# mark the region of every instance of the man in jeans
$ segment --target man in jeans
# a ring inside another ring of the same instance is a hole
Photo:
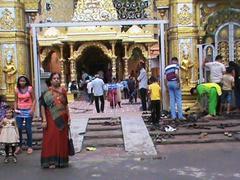
[[[185,120],[182,110],[182,95],[180,86],[179,71],[180,67],[179,69],[178,61],[177,57],[173,57],[171,60],[171,63],[165,69],[165,85],[168,87],[170,99],[170,103],[171,117],[174,121],[175,120],[178,118],[180,120]],[[175,103],[177,103],[178,116],[177,118],[175,107]]]
[[[146,101],[147,97],[147,93],[148,85],[147,81],[148,83],[147,74],[145,69],[145,65],[144,61],[141,60],[140,63],[140,73],[137,79],[139,82],[139,87],[141,100],[142,106],[142,111],[146,111],[147,109],[147,104],[146,106],[147,99]]]
[[[92,82],[92,86],[94,95],[95,105],[97,113],[100,113],[99,103],[99,99],[101,103],[101,111],[103,114],[104,110],[104,85],[105,85],[103,81],[99,76],[97,73],[95,76],[95,78]]]

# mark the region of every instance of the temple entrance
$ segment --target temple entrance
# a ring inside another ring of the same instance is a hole
[[[81,56],[77,59],[76,64],[77,79],[78,81],[82,79],[82,74],[85,73],[93,77],[94,75],[98,73],[103,79],[105,82],[109,82],[111,79],[111,62],[110,58],[105,55],[103,51],[99,48],[94,46],[90,46],[86,48],[85,48]]]

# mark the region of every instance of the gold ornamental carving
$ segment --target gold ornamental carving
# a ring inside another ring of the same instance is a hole
[[[73,52],[73,58],[76,59],[81,56],[85,48],[90,47],[92,46],[97,47],[102,50],[104,54],[108,56],[111,60],[112,56],[112,54],[111,50],[109,50],[106,46],[99,42],[87,42],[85,43],[78,48],[78,50]]]
[[[117,20],[117,12],[113,4],[112,0],[78,0],[76,8],[74,11],[73,21],[104,21]]]
[[[3,9],[5,10],[2,13],[2,17],[0,19],[0,29],[5,30],[13,30],[15,28],[16,24],[15,19],[12,14],[12,12],[7,9]]]
[[[5,80],[7,88],[7,95],[14,95],[14,90],[15,86],[16,78],[17,69],[16,69],[13,58],[15,57],[13,57],[13,53],[12,51],[8,51],[5,58],[6,59],[6,63],[2,70],[5,74]]]
[[[26,70],[28,69],[28,63],[26,61],[25,49],[25,45],[23,44],[17,44],[17,52],[18,68],[18,72],[21,76],[21,74],[26,74]]]
[[[178,21],[180,25],[188,25],[192,23],[192,16],[193,16],[190,12],[190,8],[185,4],[184,3],[183,7],[180,8],[180,13],[178,15]]]
[[[240,41],[237,41],[235,44],[235,53],[234,51],[236,62],[240,64]]]
[[[38,10],[39,6],[38,8],[39,4],[39,0],[24,0],[24,2],[25,10],[32,11],[38,11]]]
[[[229,61],[229,46],[228,42],[224,41],[220,42],[218,44],[218,54],[220,54],[222,56],[223,64],[227,65]]]
[[[134,49],[137,48],[139,48],[141,51],[145,59],[149,58],[148,57],[148,53],[147,50],[145,46],[141,44],[133,44],[135,45],[131,45],[128,51],[128,57],[131,57],[132,54]]]

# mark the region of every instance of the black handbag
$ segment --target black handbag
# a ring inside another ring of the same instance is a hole
[[[75,155],[75,151],[73,141],[71,136],[71,132],[69,127],[69,133],[68,144],[69,152],[69,156],[74,156]]]

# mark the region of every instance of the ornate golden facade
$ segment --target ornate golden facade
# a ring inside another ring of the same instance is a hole
[[[131,12],[125,14],[126,7],[120,4],[115,4],[110,0],[72,0],[68,1],[64,0],[43,0],[39,2],[38,0],[17,0],[13,1],[5,0],[0,1],[0,61],[1,59],[0,68],[5,66],[6,53],[10,50],[13,52],[15,65],[17,70],[16,75],[25,74],[32,76],[32,51],[31,32],[27,25],[28,23],[49,22],[97,21],[116,21],[122,18],[137,18],[141,16],[148,19],[169,20],[168,26],[165,28],[166,36],[165,48],[167,65],[170,58],[174,56],[178,57],[182,70],[181,78],[185,103],[192,102],[188,92],[191,87],[195,86],[199,79],[200,55],[205,59],[212,60],[218,54],[222,55],[226,64],[232,60],[240,63],[240,6],[237,0],[232,0],[231,3],[221,0],[212,0],[211,2],[204,0],[150,0],[148,5],[142,4],[145,9],[134,14]],[[105,73],[110,70],[112,76],[116,76],[120,79],[127,78],[131,73],[135,73],[137,62],[136,60],[143,59],[146,61],[148,75],[153,75],[158,76],[159,70],[155,71],[154,63],[158,64],[151,53],[158,43],[158,28],[150,25],[140,26],[134,25],[129,27],[109,26],[97,26],[56,28],[52,27],[39,29],[38,39],[39,51],[39,57],[42,67],[47,71],[59,71],[63,77],[62,85],[66,85],[70,81],[75,80],[79,80],[81,75],[80,69],[97,70],[97,66],[106,68]],[[7,92],[4,72],[0,72],[0,89],[1,93]],[[99,60],[91,60],[97,57]],[[126,6],[133,6],[133,4],[129,4]],[[91,55],[96,53],[96,57]],[[122,12],[121,16],[118,15]]]

